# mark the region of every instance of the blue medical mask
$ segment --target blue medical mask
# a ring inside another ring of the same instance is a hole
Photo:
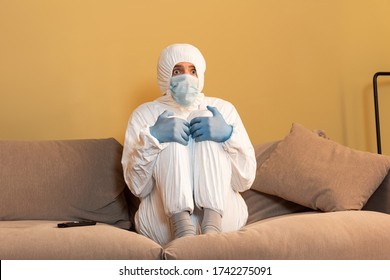
[[[199,83],[197,77],[187,74],[181,74],[183,75],[172,76],[170,84],[170,89],[173,99],[179,104],[184,107],[190,106],[195,100],[199,91],[198,85]]]

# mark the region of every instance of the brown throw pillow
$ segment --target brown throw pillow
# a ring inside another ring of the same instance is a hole
[[[256,178],[250,189],[242,193],[241,194],[245,201],[248,207],[248,219],[247,224],[249,224],[265,219],[277,216],[306,211],[310,211],[311,209],[276,196],[271,195],[261,192],[258,188],[260,181],[258,175]],[[267,160],[277,146],[280,141],[273,141],[268,143],[258,144],[254,146],[256,156],[257,168],[257,175],[263,163],[263,162]]]
[[[328,211],[351,210],[360,210],[385,178],[390,168],[390,157],[352,149],[325,138],[299,124],[294,123],[288,136],[280,142],[270,155],[259,168],[256,190],[266,193],[271,194],[316,210]]]

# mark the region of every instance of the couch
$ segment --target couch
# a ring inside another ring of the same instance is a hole
[[[152,260],[169,259],[260,259],[277,260],[300,259],[390,259],[390,162],[388,157],[350,149],[318,135],[302,127],[296,126],[303,129],[311,140],[294,139],[294,129],[282,140],[254,145],[258,164],[256,179],[251,189],[242,194],[248,206],[249,216],[247,225],[237,231],[218,234],[193,236],[176,239],[163,247],[151,240],[135,232],[133,218],[139,202],[129,191],[123,179],[121,163],[122,145],[113,138],[97,139],[30,141],[2,140],[0,146],[0,259],[75,259],[147,259]],[[58,222],[89,220],[98,222],[93,226],[57,228]],[[337,163],[347,161],[342,167],[338,166],[329,171],[329,165],[335,166],[334,157]],[[351,176],[345,172],[345,168],[357,171]],[[313,146],[314,153],[302,156],[308,150]],[[345,183],[340,176],[350,183],[347,189],[343,189]],[[375,170],[375,176],[367,174],[370,169]],[[297,144],[305,146],[302,153],[301,147],[291,147]],[[321,185],[320,190],[311,191]],[[322,177],[331,177],[327,181]]]

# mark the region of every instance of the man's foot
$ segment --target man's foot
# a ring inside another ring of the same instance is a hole
[[[221,219],[222,219],[221,215],[217,212],[211,209],[205,208],[202,222],[201,229],[203,234],[212,234],[219,233],[222,231],[221,226]]]
[[[178,238],[186,236],[192,236],[196,235],[196,230],[194,225],[192,222],[190,214],[188,211],[183,211],[185,212],[180,212],[172,215],[171,218],[171,222],[173,227],[175,238],[175,239]]]

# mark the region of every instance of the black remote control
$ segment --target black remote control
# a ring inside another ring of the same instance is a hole
[[[96,225],[96,222],[92,221],[71,221],[69,222],[59,223],[57,226],[60,228],[74,227],[81,226],[87,226]]]

